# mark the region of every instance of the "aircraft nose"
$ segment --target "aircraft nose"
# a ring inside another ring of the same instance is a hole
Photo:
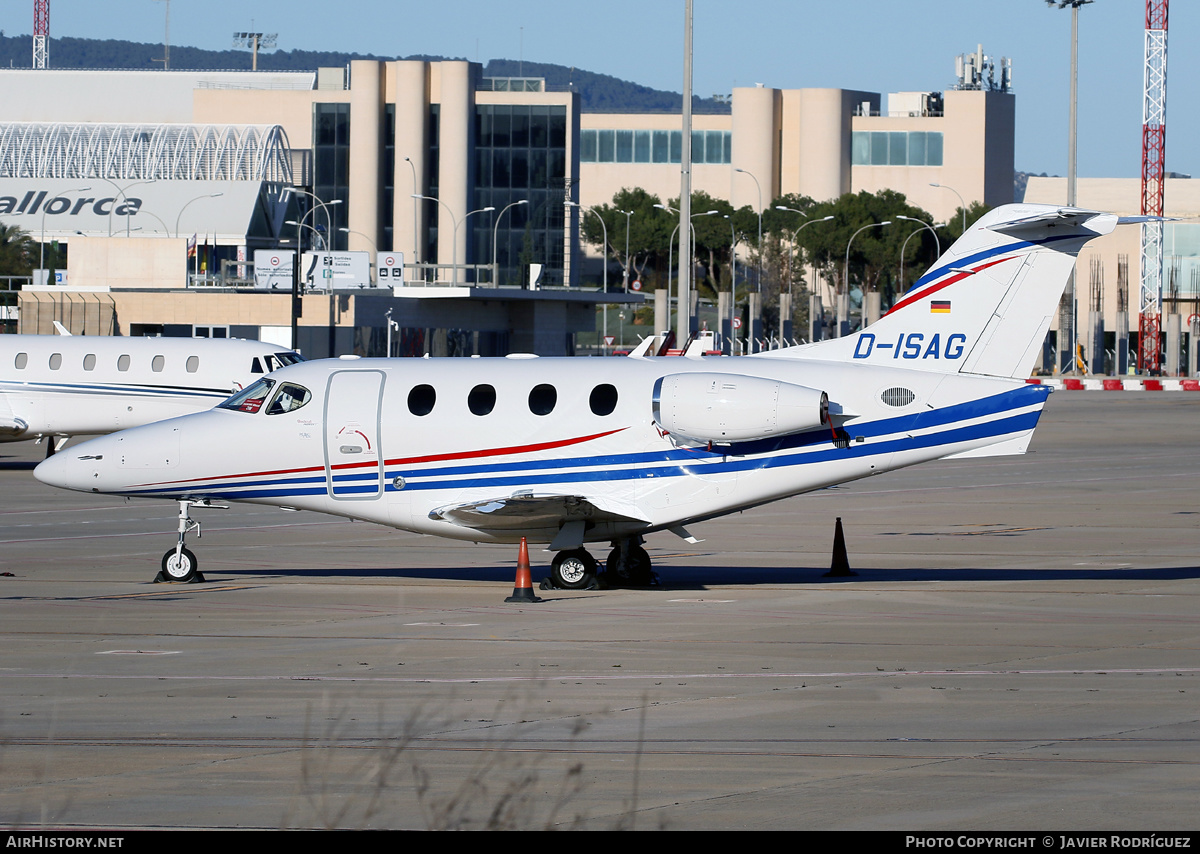
[[[45,460],[35,467],[34,474],[39,481],[60,488],[92,492],[101,492],[99,483],[106,455],[103,448],[95,447],[95,443],[103,440],[93,440],[72,448],[68,448]]]

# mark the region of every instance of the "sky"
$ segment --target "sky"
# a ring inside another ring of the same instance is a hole
[[[982,44],[985,54],[1012,59],[1017,112],[1015,167],[1022,172],[1066,174],[1071,12],[1030,0],[694,0],[693,92],[698,95],[729,94],[734,87],[761,84],[776,88],[835,87],[880,92],[945,90],[955,85],[955,57]],[[670,91],[682,92],[684,0],[439,0],[341,0],[336,3],[301,0],[50,0],[50,66],[56,37],[113,38],[162,43],[169,2],[171,44],[221,50],[230,48],[233,31],[277,32],[280,49],[333,50],[390,56],[441,55],[483,62],[503,58],[567,65]],[[1140,177],[1145,0],[1097,0],[1080,11],[1078,174],[1082,177]],[[1200,1],[1178,0],[1171,5],[1168,48],[1166,169],[1200,177],[1200,111],[1195,109],[1200,81]],[[0,5],[0,29],[10,36],[32,32],[33,0],[4,0]]]

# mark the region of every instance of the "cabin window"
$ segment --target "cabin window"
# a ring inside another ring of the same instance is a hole
[[[199,357],[194,355],[187,358],[186,363],[186,370],[190,373],[195,373],[198,371],[199,363]]]
[[[124,372],[128,371],[130,366],[130,355],[121,355],[118,359],[117,364],[118,370]]]
[[[417,416],[425,416],[433,410],[436,400],[436,391],[431,385],[424,384],[413,387],[408,396],[408,406],[411,413]]]
[[[598,416],[607,416],[613,412],[617,404],[618,396],[616,388],[610,384],[599,384],[592,390],[589,400],[591,411]]]
[[[62,362],[62,353],[53,353],[49,359],[49,366],[51,370],[56,370],[60,369]]]
[[[496,401],[496,391],[493,386],[486,384],[481,384],[474,387],[468,395],[468,406],[473,415],[482,416],[489,414],[493,411]]]
[[[304,406],[311,398],[311,394],[308,389],[293,383],[282,383],[267,409],[267,415],[275,415],[282,414],[296,410]]]
[[[84,356],[83,365],[84,371],[90,371],[94,370],[96,364],[97,358],[95,354],[88,354]]]
[[[551,413],[555,407],[557,400],[557,393],[554,386],[547,384],[539,384],[531,390],[528,400],[530,411],[537,415],[543,416]]]
[[[162,355],[155,355],[152,360],[152,371],[157,372],[162,372],[165,364],[165,357]]]
[[[257,413],[270,393],[275,384],[274,380],[267,378],[263,378],[232,396],[217,407],[240,412]]]
[[[25,369],[28,361],[28,354],[23,352],[16,354],[14,362],[16,369]]]

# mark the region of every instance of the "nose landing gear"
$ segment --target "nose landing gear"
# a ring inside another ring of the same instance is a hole
[[[206,581],[199,571],[198,561],[194,553],[185,547],[185,537],[190,531],[195,531],[197,537],[201,537],[201,523],[190,518],[191,507],[214,509],[227,509],[227,505],[215,504],[207,499],[180,499],[179,504],[178,529],[178,540],[176,546],[163,555],[160,573],[154,578],[154,583],[168,582],[185,583],[200,583]]]

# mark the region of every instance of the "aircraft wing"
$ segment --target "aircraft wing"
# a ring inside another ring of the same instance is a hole
[[[468,528],[496,530],[547,528],[563,527],[572,522],[603,521],[631,522],[649,524],[650,520],[634,506],[610,499],[577,495],[565,495],[518,493],[513,495],[440,507],[428,513],[431,519],[438,519]]]

